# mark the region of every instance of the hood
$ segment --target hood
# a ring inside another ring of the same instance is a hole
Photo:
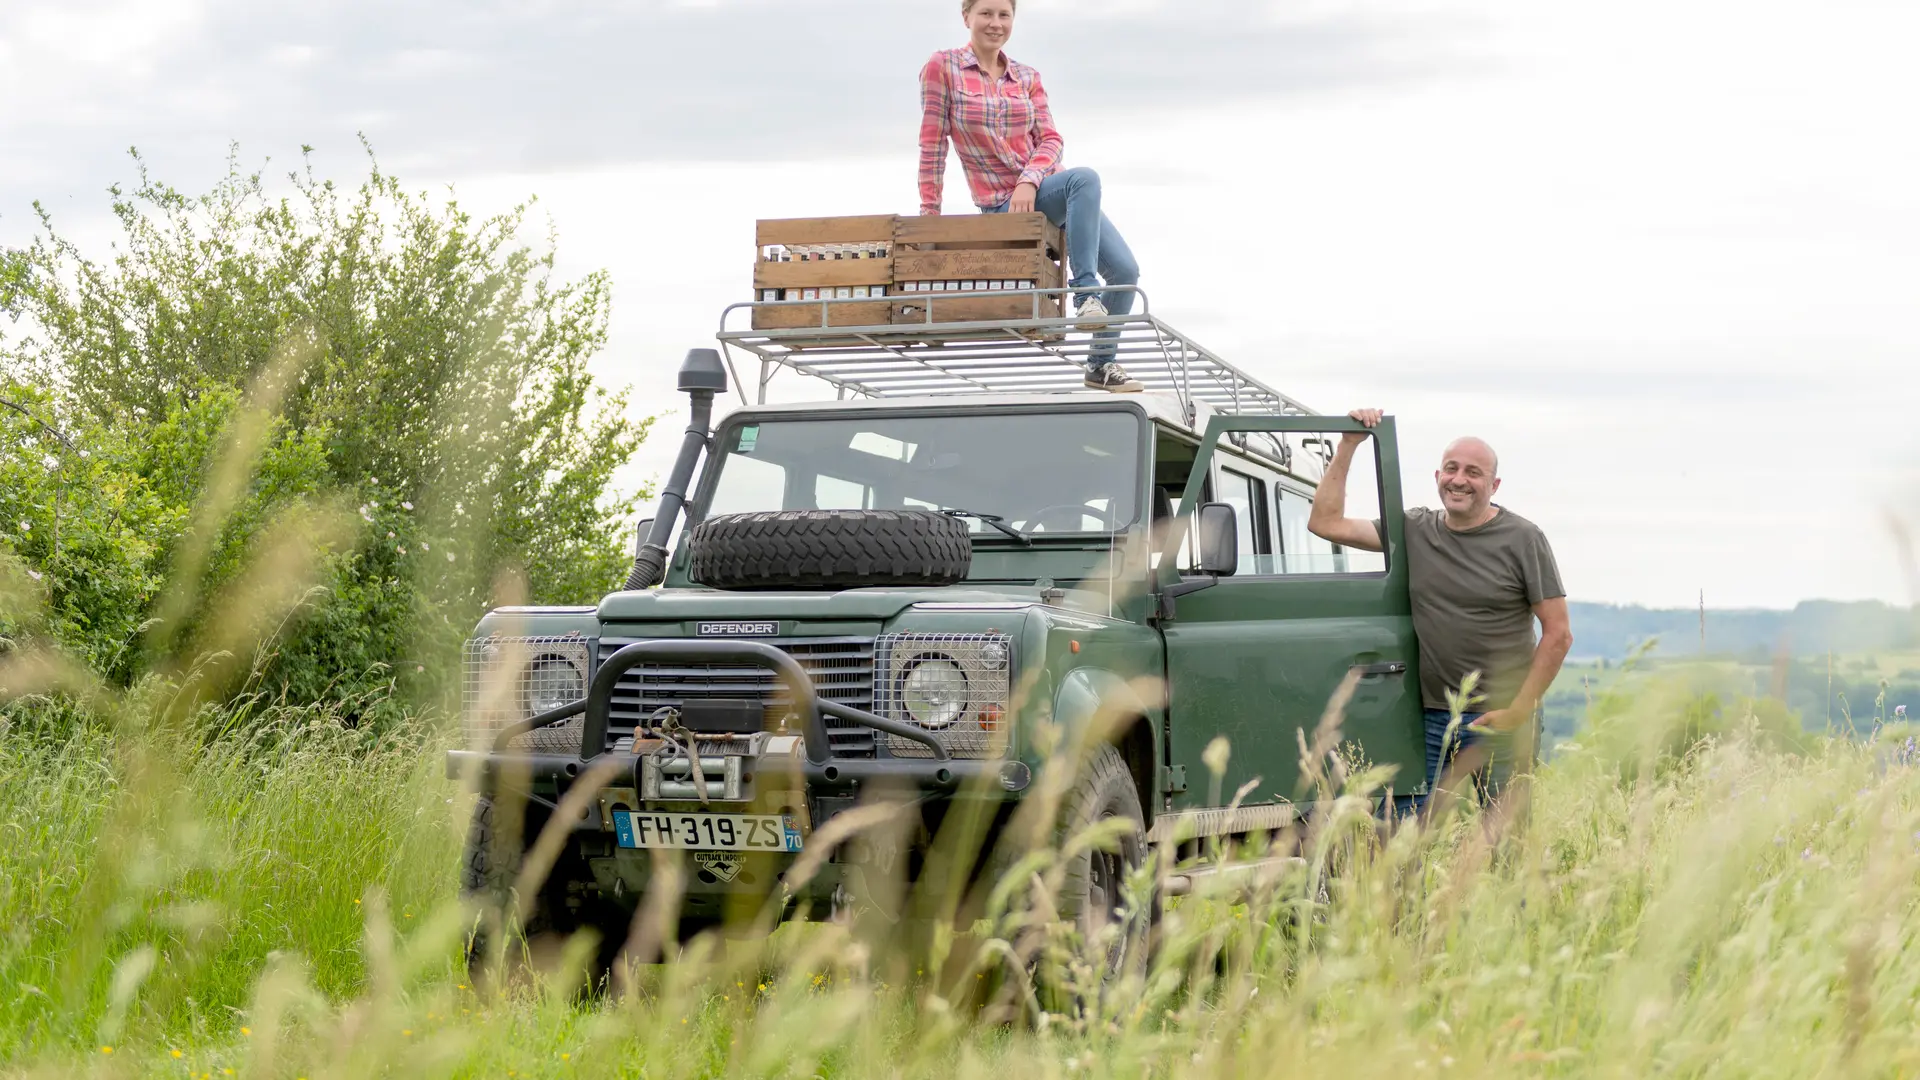
[[[744,592],[689,588],[623,592],[607,595],[598,607],[601,622],[766,619],[838,621],[853,620],[887,621],[915,603],[967,604],[1040,603],[1039,591],[1031,586],[988,587],[911,587],[854,589],[831,592]]]

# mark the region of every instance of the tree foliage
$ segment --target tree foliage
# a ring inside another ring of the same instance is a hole
[[[137,185],[111,193],[120,236],[109,255],[85,252],[40,208],[40,231],[28,246],[0,253],[0,308],[12,322],[0,346],[0,550],[14,554],[46,592],[40,630],[100,672],[124,681],[160,646],[188,641],[273,528],[301,512],[343,508],[349,532],[305,534],[320,550],[321,586],[272,634],[258,688],[303,700],[346,700],[391,677],[429,689],[446,674],[446,646],[466,633],[507,567],[524,576],[524,597],[535,602],[593,601],[623,572],[626,522],[642,492],[616,493],[611,478],[644,438],[649,423],[628,418],[625,399],[596,385],[587,364],[605,343],[610,291],[604,273],[559,281],[551,233],[537,249],[523,242],[528,206],[478,220],[453,201],[412,193],[374,164],[356,191],[316,177],[309,160],[280,195],[230,157],[226,176],[207,194],[191,197],[151,177],[136,153]],[[190,602],[169,603],[166,592],[185,589]],[[29,632],[16,612],[11,633]]]

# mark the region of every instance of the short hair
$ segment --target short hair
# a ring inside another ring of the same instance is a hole
[[[963,16],[968,15],[979,0],[962,0],[961,5],[961,9]],[[1010,8],[1017,14],[1017,6],[1018,0],[1008,0]]]

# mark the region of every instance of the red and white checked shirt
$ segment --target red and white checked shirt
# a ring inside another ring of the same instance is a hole
[[[1006,71],[997,81],[984,72],[970,46],[936,52],[923,69],[920,79],[923,119],[920,136],[919,183],[922,215],[938,215],[941,209],[947,141],[950,137],[960,157],[976,207],[987,208],[1005,203],[1021,182],[1036,184],[1058,169],[1064,143],[1054,124],[1038,71],[1005,57]]]

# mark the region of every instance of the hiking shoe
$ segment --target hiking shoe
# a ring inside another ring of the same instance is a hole
[[[1104,390],[1114,393],[1130,393],[1141,392],[1144,388],[1143,384],[1133,379],[1116,363],[1110,363],[1099,367],[1090,368],[1084,380],[1084,385],[1090,388]]]
[[[1076,318],[1082,320],[1075,328],[1080,330],[1090,331],[1102,328],[1100,323],[1089,324],[1089,320],[1104,320],[1110,314],[1098,294],[1087,294],[1081,302],[1076,312]]]

